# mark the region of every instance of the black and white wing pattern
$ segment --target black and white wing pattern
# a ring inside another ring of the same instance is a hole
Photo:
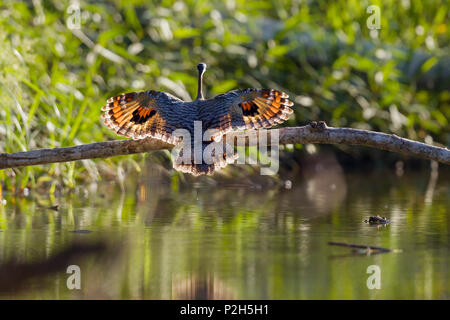
[[[102,109],[103,113],[102,118],[105,125],[118,134],[135,139],[142,139],[146,137],[150,137],[162,140],[169,143],[175,144],[178,140],[175,136],[172,136],[172,132],[181,126],[184,118],[183,113],[187,112],[183,107],[185,102],[167,93],[151,90],[143,92],[135,92],[122,94],[111,98],[107,100],[107,104]]]

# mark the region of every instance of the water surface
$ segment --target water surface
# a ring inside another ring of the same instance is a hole
[[[309,175],[277,187],[244,183],[210,184],[207,179],[194,184],[179,183],[179,179],[159,178],[145,172],[138,177],[127,179],[123,187],[114,182],[103,182],[96,185],[80,186],[77,190],[55,198],[37,192],[25,197],[13,197],[6,192],[0,213],[0,298],[64,299],[78,298],[139,299],[448,299],[450,295],[450,190],[448,173],[440,171],[437,180],[430,179],[430,172],[407,173],[399,177],[393,172],[366,174],[345,174],[341,171],[317,170]],[[328,246],[330,240],[400,249],[402,253],[357,254],[346,248]],[[81,290],[68,290],[66,269],[69,264],[79,265],[81,273]],[[369,275],[366,269],[371,265],[379,266],[381,273],[381,289],[368,289],[366,282]],[[387,216],[392,222],[389,226],[376,228],[362,222],[372,215]],[[57,203],[59,208],[49,208]]]

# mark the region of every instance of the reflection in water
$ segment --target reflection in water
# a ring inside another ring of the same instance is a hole
[[[330,213],[333,209],[342,202],[346,195],[347,188],[342,168],[337,161],[333,153],[321,153],[320,155],[311,157],[304,163],[304,169],[306,181],[306,190],[308,198],[310,201],[314,202],[316,210],[321,213],[326,214]]]
[[[434,190],[435,189],[438,178],[438,162],[434,161],[430,161],[430,176],[425,196],[425,203],[429,204],[432,203],[433,196]]]
[[[0,265],[4,267],[10,261],[17,261],[23,264],[44,263],[80,241],[87,245],[107,241],[109,250],[106,256],[96,252],[70,262],[80,266],[82,274],[82,290],[68,290],[66,286],[66,267],[56,263],[54,272],[31,278],[22,276],[22,290],[0,283],[0,298],[33,298],[190,299],[290,299],[449,298],[450,232],[450,193],[447,173],[441,170],[429,196],[429,172],[412,175],[407,172],[400,177],[391,172],[369,176],[344,174],[333,158],[322,157],[320,162],[302,164],[303,179],[293,179],[288,190],[282,182],[280,187],[253,187],[249,184],[214,184],[207,178],[198,180],[195,188],[179,176],[152,168],[135,178],[129,177],[123,181],[123,187],[107,182],[53,199],[33,194],[23,198],[4,195],[7,204],[0,207]],[[358,243],[389,248],[402,248],[403,253],[365,256],[349,255],[345,248],[329,248],[328,241]],[[366,289],[367,267],[374,264],[380,266],[382,274],[382,289],[374,291]],[[373,228],[362,221],[373,215],[387,216],[393,223],[383,228]],[[73,233],[72,230],[90,230],[90,233]],[[47,209],[58,204],[58,211]]]
[[[28,290],[26,283],[31,280],[41,279],[54,273],[62,270],[75,263],[78,263],[86,258],[95,254],[99,257],[104,256],[107,251],[107,247],[106,242],[83,243],[78,242],[69,245],[59,252],[50,257],[42,259],[39,261],[24,262],[12,260],[5,262],[0,265],[0,286],[2,293],[17,293],[23,290]]]
[[[207,273],[208,274],[191,275],[190,277],[180,281],[175,281],[172,285],[173,299],[186,300],[225,300],[236,299],[236,297],[231,288],[230,288],[222,281],[211,274]]]

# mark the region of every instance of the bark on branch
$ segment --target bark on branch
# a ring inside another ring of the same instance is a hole
[[[279,144],[307,144],[311,143],[328,144],[360,145],[404,154],[415,157],[433,160],[450,165],[450,149],[438,147],[399,137],[395,135],[357,129],[328,127],[323,123],[312,123],[311,125],[268,130],[269,134],[278,133],[279,137]],[[141,140],[120,140],[94,143],[64,148],[44,149],[9,154],[5,153],[0,153],[0,169],[19,167],[96,158],[103,158],[121,155],[133,154],[173,148],[173,145],[154,139],[148,138]],[[247,143],[258,136],[258,131],[251,131],[227,133],[226,140],[230,142],[238,137],[246,139]],[[270,135],[267,139],[269,145],[271,140]]]

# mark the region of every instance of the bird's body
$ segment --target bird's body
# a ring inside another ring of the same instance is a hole
[[[186,160],[186,141],[180,152],[179,158],[184,156],[185,160],[180,162],[178,158],[174,163],[174,168],[186,172],[196,175],[213,173],[215,169],[221,168],[233,159],[228,151],[224,150],[223,156],[215,154],[213,163],[194,163],[195,131],[196,122],[201,124],[202,136],[208,129],[213,134],[205,140],[200,141],[203,151],[210,144],[231,130],[269,128],[288,119],[288,115],[293,111],[288,107],[293,105],[285,93],[270,89],[254,89],[234,90],[217,96],[211,99],[204,99],[202,89],[202,77],[207,65],[198,64],[199,82],[197,99],[191,102],[186,102],[167,93],[151,90],[143,92],[134,92],[124,94],[108,99],[107,104],[101,109],[106,112],[102,115],[105,125],[119,134],[136,139],[150,137],[162,140],[172,144],[177,144],[180,140],[177,130],[182,129],[189,133],[191,138],[191,161]]]

